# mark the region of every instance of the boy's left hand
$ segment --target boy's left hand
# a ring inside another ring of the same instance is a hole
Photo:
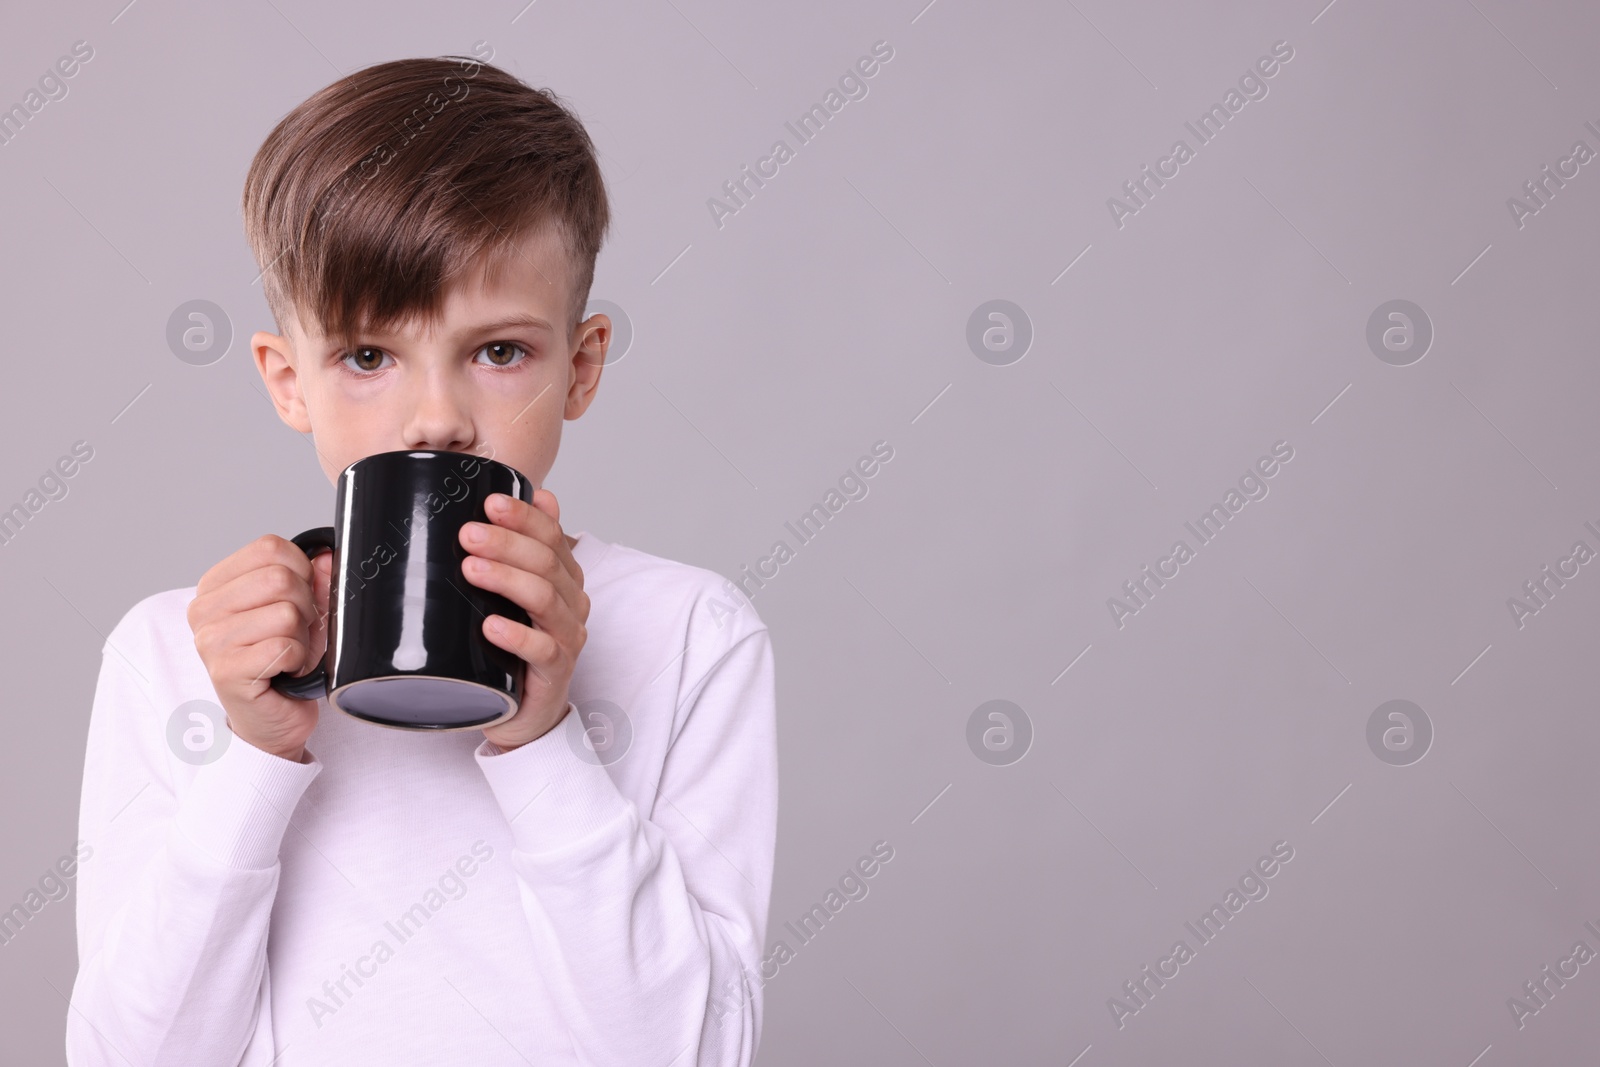
[[[483,730],[485,737],[503,750],[514,749],[545,734],[559,723],[567,711],[569,686],[576,660],[585,642],[590,601],[582,586],[583,576],[559,523],[559,507],[553,493],[541,488],[534,493],[533,504],[498,492],[485,500],[489,524],[470,522],[463,525],[458,538],[468,554],[462,565],[463,576],[474,585],[500,594],[527,611],[535,626],[529,627],[493,613],[482,621],[483,633],[492,644],[517,654],[525,663],[522,704],[512,718]]]

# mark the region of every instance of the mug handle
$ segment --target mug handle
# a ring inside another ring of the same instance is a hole
[[[270,681],[272,688],[293,698],[303,700],[314,700],[327,694],[327,676],[324,664],[320,661],[306,675],[296,676],[287,671],[275,675]],[[301,548],[310,560],[324,550],[335,551],[335,529],[331,525],[309,529],[291,538],[292,543]]]

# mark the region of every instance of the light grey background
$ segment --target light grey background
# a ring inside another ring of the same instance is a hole
[[[0,38],[0,103],[12,104],[78,39],[96,55],[0,154],[5,370],[0,503],[9,508],[80,438],[95,457],[0,555],[7,744],[0,759],[0,905],[10,907],[73,842],[86,725],[103,636],[139,597],[187,584],[249,539],[326,522],[333,495],[307,444],[276,419],[248,358],[248,333],[270,325],[236,207],[249,158],[283,113],[339,74],[386,59],[494,48],[494,62],[570,101],[600,145],[617,221],[592,294],[627,309],[636,337],[566,441],[551,480],[569,527],[733,575],[759,557],[880,438],[895,456],[754,600],[774,633],[783,793],[769,945],[879,839],[895,859],[768,983],[761,1064],[1524,1064],[1593,1061],[1600,963],[1590,963],[1519,1030],[1506,1002],[1600,926],[1600,858],[1592,844],[1600,563],[1586,566],[1519,630],[1506,602],[1600,523],[1593,283],[1600,163],[1589,164],[1519,229],[1506,202],[1600,123],[1593,5],[1471,0],[1195,4],[719,3],[356,4],[111,2],[8,11]],[[7,1062],[58,1063],[75,960],[72,899],[50,904],[0,955]],[[1281,439],[1295,458],[1122,629],[1106,604]],[[721,229],[706,204],[881,39],[895,56]],[[1281,39],[1295,57],[1121,229],[1107,205]],[[185,365],[163,340],[171,310],[200,297],[227,310],[236,339],[214,366]],[[1415,701],[1436,731],[1425,759],[1393,767],[1367,745],[1368,717],[1389,699]],[[1423,360],[1397,368],[1368,348],[1367,318],[1393,298],[1420,305],[1436,334]],[[968,316],[993,298],[1020,305],[1035,335],[1021,361],[994,367],[967,347]],[[995,767],[967,746],[968,717],[996,698],[1020,705],[1034,731],[1025,759]],[[1185,931],[1279,840],[1295,855],[1209,946]],[[1182,937],[1196,956],[1120,1029],[1107,1002]]]

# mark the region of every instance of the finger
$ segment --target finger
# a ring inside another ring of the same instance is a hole
[[[474,585],[501,594],[525,610],[540,628],[551,633],[567,647],[576,647],[586,614],[587,598],[583,598],[584,617],[580,617],[579,607],[563,596],[555,584],[543,577],[498,561],[469,556],[463,566],[464,574]]]
[[[297,610],[286,602],[278,601],[224,617],[196,631],[195,641],[204,658],[218,660],[233,677],[259,681],[282,671],[305,673],[320,657],[308,642],[310,635]]]
[[[476,560],[496,562],[541,578],[550,583],[562,599],[587,618],[587,598],[581,589],[581,577],[575,577],[562,561],[559,551],[543,541],[504,527],[470,523],[462,525],[461,542],[470,555],[463,562],[462,573],[470,579],[477,575],[491,573],[488,569],[478,570]]]
[[[197,595],[205,595],[247,573],[273,563],[280,563],[308,580],[311,575],[311,564],[305,553],[291,541],[274,534],[266,534],[251,542],[222,560],[207,571],[198,582]]]
[[[315,606],[313,584],[317,580],[312,564],[297,547],[292,549],[308,572],[303,577],[289,561],[266,563],[237,576],[221,586],[203,594],[198,592],[189,614],[190,627],[196,629],[218,619],[280,601],[291,603],[299,613],[303,623],[309,626],[316,621],[321,610]]]
[[[541,487],[532,493],[532,502],[534,506],[551,517],[559,527],[559,504],[553,492]]]
[[[551,677],[559,677],[575,658],[553,635],[546,631],[535,629],[494,614],[483,621],[483,633],[492,643],[511,652],[528,664],[531,672],[541,681],[548,684]]]
[[[311,584],[313,595],[313,604],[320,620],[326,621],[330,604],[333,561],[333,552],[322,552],[312,561],[313,575]]]
[[[545,577],[555,584],[570,601],[579,601],[575,594],[582,587],[582,569],[573,556],[559,525],[555,530],[554,544],[533,529],[537,522],[518,523],[517,518],[507,518],[506,523],[462,523],[459,540],[468,553],[515,566]],[[543,515],[526,501],[514,501],[517,505],[536,514]]]
[[[554,493],[542,488],[535,491],[533,495],[534,504],[551,517],[555,521],[558,535],[555,544],[556,550],[564,565],[581,585],[582,577],[581,567],[573,556],[564,531],[560,524],[560,510],[559,503]]]
[[[243,679],[249,684],[270,687],[272,680],[279,675],[287,673],[294,677],[301,677],[310,672],[320,661],[320,656],[309,655],[305,644],[297,639],[278,637],[267,639],[254,645],[235,650],[233,663],[225,668],[231,671],[233,677]]]
[[[312,562],[314,574],[312,582],[313,602],[316,612],[316,619],[309,632],[311,647],[315,656],[320,659],[326,650],[329,621],[331,590],[331,575],[333,564],[333,552],[320,553]]]
[[[582,576],[581,568],[573,557],[558,520],[559,508],[553,493],[541,488],[532,495],[539,504],[532,504],[505,494],[491,494],[486,503],[486,512],[492,524],[524,534],[550,546],[575,580],[581,582]]]

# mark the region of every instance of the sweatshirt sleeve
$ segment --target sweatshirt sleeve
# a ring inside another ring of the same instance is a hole
[[[755,1053],[762,1017],[760,983],[754,980],[765,935],[776,835],[777,767],[772,650],[764,626],[737,639],[689,691],[648,812],[622,794],[604,767],[579,759],[565,732],[582,729],[570,704],[566,721],[531,743],[505,753],[486,740],[475,754],[512,829],[512,860],[536,948],[535,962],[562,1015],[581,1060],[598,1065],[670,1064],[675,1067],[748,1067]]]
[[[138,654],[151,645],[147,636],[120,625],[105,645],[90,717],[79,815],[80,857],[76,919],[79,967],[67,1013],[66,1054],[72,1067],[187,1065],[265,1067],[274,1060],[266,954],[270,916],[279,877],[278,850],[290,815],[321,765],[311,756],[300,765],[257,749],[229,733],[222,753],[214,761],[192,769],[167,752],[168,718],[152,698],[155,657]],[[137,664],[125,659],[124,648],[133,650]]]

